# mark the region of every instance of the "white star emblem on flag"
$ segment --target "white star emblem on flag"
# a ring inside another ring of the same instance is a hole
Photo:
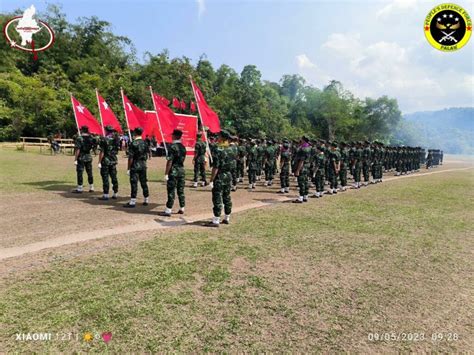
[[[132,110],[130,103],[126,103],[129,111],[133,111]]]
[[[102,104],[105,110],[107,110],[108,109],[108,105],[104,100]]]
[[[78,111],[81,113],[84,113],[84,106],[80,105],[79,105],[77,106],[76,106]]]

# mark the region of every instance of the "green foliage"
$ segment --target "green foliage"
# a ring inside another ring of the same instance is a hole
[[[143,62],[137,61],[135,48],[128,38],[111,33],[111,24],[96,17],[80,18],[74,23],[69,23],[59,6],[50,5],[46,14],[39,14],[55,29],[56,41],[53,47],[39,54],[39,59],[35,61],[26,53],[11,49],[5,41],[0,41],[0,65],[2,69],[0,76],[0,140],[17,140],[21,135],[44,136],[59,132],[66,136],[72,136],[76,130],[69,98],[70,91],[94,114],[98,115],[94,89],[98,88],[101,94],[105,97],[120,120],[124,123],[121,99],[119,91],[122,86],[128,97],[141,107],[148,109],[152,107],[148,89],[151,84],[155,91],[168,98],[177,97],[188,102],[194,99],[189,80],[190,75],[201,88],[208,102],[219,115],[222,125],[246,136],[286,137],[295,138],[305,133],[328,139],[390,139],[390,133],[400,120],[400,113],[396,99],[385,97],[361,100],[356,98],[337,81],[332,81],[322,90],[306,84],[305,80],[299,75],[284,75],[279,83],[263,81],[261,73],[255,65],[246,65],[240,74],[225,64],[215,69],[203,53],[195,66],[188,57],[171,58],[166,48],[159,54],[146,53]],[[1,25],[14,14],[0,15]]]

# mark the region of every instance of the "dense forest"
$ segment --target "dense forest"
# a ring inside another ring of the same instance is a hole
[[[300,75],[284,75],[279,82],[264,81],[256,65],[248,65],[239,73],[225,64],[216,69],[203,54],[195,63],[188,57],[171,58],[167,50],[157,54],[147,52],[143,58],[138,59],[133,44],[128,38],[115,35],[110,31],[110,24],[95,17],[80,18],[74,23],[68,22],[58,6],[49,6],[47,12],[38,15],[55,30],[56,41],[53,47],[41,53],[36,61],[27,53],[9,48],[5,40],[0,41],[0,140],[15,140],[22,136],[46,136],[57,131],[70,136],[76,132],[69,96],[70,91],[94,113],[98,115],[94,89],[98,88],[123,122],[122,106],[119,90],[122,86],[129,98],[143,109],[151,109],[152,105],[147,86],[152,85],[156,92],[168,98],[177,97],[188,102],[194,99],[189,81],[190,74],[204,92],[208,102],[219,114],[221,125],[247,136],[295,137],[304,133],[328,139],[358,140],[362,139],[379,140],[389,143],[403,143],[403,135],[394,135],[402,119],[396,98],[385,97],[360,99],[344,88],[343,83],[332,80],[323,89],[310,86]],[[22,12],[0,15],[1,26],[10,18]]]

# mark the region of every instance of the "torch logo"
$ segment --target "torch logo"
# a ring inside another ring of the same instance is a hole
[[[18,16],[11,19],[5,24],[3,31],[8,43],[11,48],[17,49],[32,53],[35,61],[38,58],[37,53],[45,50],[52,46],[54,39],[54,33],[49,25],[43,21],[35,18],[36,10],[33,4],[26,10],[22,16]]]

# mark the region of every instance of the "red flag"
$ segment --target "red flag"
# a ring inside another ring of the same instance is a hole
[[[194,148],[196,142],[197,136],[196,138],[197,132],[197,116],[190,115],[176,114],[177,121],[176,128],[182,131],[183,135],[181,139],[183,145],[188,148]]]
[[[110,107],[104,99],[100,96],[98,92],[97,93],[97,98],[100,112],[100,116],[102,120],[102,124],[104,128],[108,125],[112,126],[118,133],[122,134],[123,132],[119,122],[117,118]]]
[[[170,128],[176,120],[175,114],[168,106],[164,104],[161,96],[155,93],[153,93],[154,106],[157,112],[163,134],[167,132],[171,133],[174,128]]]
[[[171,102],[164,97],[161,97],[161,99],[162,103],[166,106],[169,106],[170,103]]]
[[[209,107],[201,91],[197,85],[191,80],[192,85],[200,115],[202,125],[208,127],[210,132],[216,133],[221,131],[220,126],[219,118],[217,114]]]
[[[146,114],[142,110],[137,107],[122,93],[123,103],[125,112],[125,116],[128,123],[128,127],[130,131],[133,131],[135,128],[140,127],[144,130],[143,137],[147,136],[145,132],[147,128],[147,118]]]
[[[85,106],[84,106],[76,99],[71,95],[71,100],[76,121],[78,128],[85,126],[89,127],[89,132],[94,134],[103,135],[102,128],[96,119]]]
[[[190,106],[190,110],[192,113],[196,112],[196,107],[194,102],[192,101],[191,100]]]
[[[157,141],[161,143],[161,135],[160,131],[156,117],[155,111],[145,111],[146,117],[146,127],[144,130],[143,138],[144,136],[146,139],[147,134],[151,139],[154,136]]]
[[[181,100],[180,106],[181,110],[186,110],[187,108],[187,106],[184,100]]]
[[[180,103],[178,99],[174,97],[173,100],[173,107],[176,108],[180,108]]]
[[[197,126],[197,117],[190,115],[174,114],[174,116],[168,115],[159,114],[159,119],[160,123],[163,133],[164,140],[169,143],[173,142],[172,141],[172,133],[174,129],[179,129],[184,133],[181,140],[183,145],[188,148],[193,148],[196,142]],[[154,120],[156,123],[156,117],[154,111],[146,111],[149,120]],[[161,136],[156,136],[158,142],[161,144],[162,140]]]

